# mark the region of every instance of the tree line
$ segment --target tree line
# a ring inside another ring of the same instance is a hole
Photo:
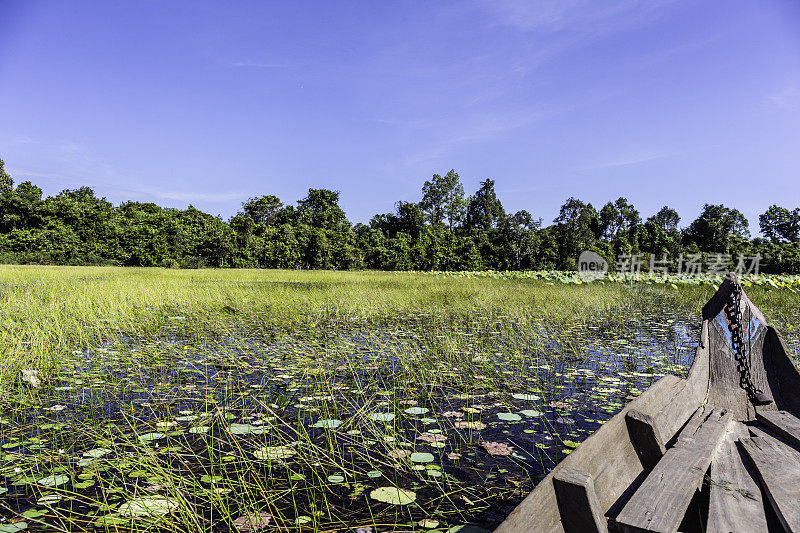
[[[15,185],[0,161],[0,262],[71,265],[85,264],[195,268],[200,267],[407,270],[478,270],[575,269],[580,252],[593,249],[614,265],[617,257],[642,255],[645,271],[651,254],[660,259],[701,254],[701,261],[711,261],[710,256],[761,256],[761,272],[800,273],[800,208],[769,207],[758,219],[763,237],[751,238],[746,217],[737,209],[706,203],[700,215],[687,226],[679,227],[681,217],[667,205],[645,220],[625,197],[608,202],[600,210],[576,198],[569,198],[549,226],[526,211],[507,212],[495,192],[495,181],[487,178],[473,194],[466,195],[458,173],[435,174],[423,184],[419,202],[398,201],[391,213],[377,214],[367,223],[351,224],[339,204],[339,192],[313,188],[295,205],[287,205],[271,194],[246,200],[238,213],[226,221],[190,206],[185,209],[163,208],[153,203],[128,201],[116,206],[87,187],[63,191],[54,196],[43,197],[42,190],[28,180]]]

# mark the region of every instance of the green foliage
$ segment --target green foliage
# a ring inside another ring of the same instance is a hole
[[[44,198],[41,189],[27,180],[15,186],[0,160],[0,262],[80,265],[84,264],[180,268],[224,267],[241,268],[418,270],[508,270],[575,269],[579,253],[590,249],[604,256],[612,266],[619,255],[638,256],[645,270],[651,257],[672,259],[673,271],[678,257],[698,254],[706,264],[713,254],[761,256],[760,269],[770,273],[800,273],[800,207],[793,210],[773,205],[758,219],[765,238],[750,239],[747,221],[741,211],[721,205],[704,204],[702,213],[683,230],[678,227],[680,216],[667,205],[643,222],[639,212],[624,196],[605,204],[599,212],[591,205],[571,196],[561,207],[552,225],[545,227],[527,211],[507,213],[495,191],[495,180],[485,179],[467,199],[457,171],[433,175],[422,187],[420,202],[397,201],[394,212],[375,215],[367,224],[351,224],[339,203],[340,192],[313,188],[294,207],[271,195],[249,198],[228,222],[189,206],[185,210],[164,208],[152,203],[126,202],[116,207],[86,186]]]
[[[791,211],[785,208],[775,205],[771,205],[766,212],[760,215],[759,220],[760,228],[763,234],[769,239],[774,242],[790,242],[797,243],[800,239],[800,208],[796,208]]]
[[[694,245],[699,250],[718,253],[732,253],[749,239],[748,221],[744,215],[736,209],[726,207],[721,204],[717,205],[705,204],[699,217],[691,223],[684,233],[684,240],[686,244]]]
[[[505,216],[505,212],[501,202],[496,195],[494,187],[495,183],[494,180],[487,179],[481,183],[481,186],[474,196],[470,196],[468,203],[466,218],[466,226],[473,228],[477,228],[486,230],[496,227],[499,221]]]
[[[430,180],[425,182],[422,189],[423,194],[420,206],[432,224],[439,224],[446,218],[451,230],[461,222],[464,216],[466,207],[466,201],[464,197],[464,191],[458,174],[452,168],[444,177],[435,173]]]
[[[11,177],[7,174],[4,168],[4,161],[0,158],[0,195],[6,196],[10,194],[13,188],[13,181]]]

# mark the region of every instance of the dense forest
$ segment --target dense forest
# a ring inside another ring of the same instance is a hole
[[[339,192],[323,189],[309,189],[307,196],[290,206],[270,195],[249,199],[228,222],[190,206],[186,209],[163,208],[153,203],[126,202],[116,207],[86,186],[44,198],[41,188],[26,180],[15,186],[0,160],[0,262],[77,265],[88,264],[195,268],[199,267],[418,270],[478,270],[573,269],[582,250],[593,250],[607,258],[613,267],[618,256],[642,254],[643,269],[647,271],[650,255],[671,260],[673,272],[680,265],[678,258],[700,253],[704,262],[730,257],[734,267],[738,255],[759,256],[761,272],[800,273],[800,209],[772,206],[758,218],[763,238],[751,238],[746,217],[734,208],[706,203],[698,218],[681,228],[679,214],[667,205],[646,220],[624,197],[607,203],[598,211],[592,204],[570,197],[549,226],[527,211],[507,212],[495,193],[495,182],[487,178],[473,194],[466,196],[458,174],[453,170],[424,182],[419,203],[397,201],[393,213],[377,214],[367,223],[351,224],[339,204]]]

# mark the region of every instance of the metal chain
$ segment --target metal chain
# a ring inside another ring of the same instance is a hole
[[[742,320],[741,298],[743,293],[742,288],[736,277],[731,274],[730,279],[732,287],[730,298],[725,308],[728,319],[734,353],[737,365],[737,370],[740,375],[740,385],[747,393],[750,400],[755,404],[771,403],[771,401],[760,389],[756,388],[752,380],[750,362],[744,350],[742,331],[743,327]]]

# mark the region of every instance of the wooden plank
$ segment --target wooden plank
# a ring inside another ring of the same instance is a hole
[[[661,436],[659,429],[654,422],[653,417],[634,409],[630,409],[626,414],[626,422],[630,438],[642,463],[643,467],[648,470],[652,470],[664,454],[666,450],[664,441]]]
[[[701,404],[705,403],[708,394],[710,365],[709,360],[709,323],[704,321],[701,328],[700,344],[696,350],[694,362],[687,377],[683,382],[683,389],[663,403],[657,411],[648,411],[653,417],[653,421],[664,441],[665,445],[670,445],[672,440]]]
[[[764,349],[764,360],[769,387],[774,396],[776,409],[786,410],[796,414],[800,414],[800,372],[788,354],[788,350],[782,337],[773,326],[768,326]]]
[[[785,530],[791,532],[800,532],[800,470],[800,453],[775,439],[762,437],[753,437],[740,440],[743,448],[755,465],[762,487],[772,507]]]
[[[771,411],[767,410],[763,411],[759,410],[757,413],[758,420],[791,443],[796,446],[800,446],[800,419],[795,417],[787,411]]]
[[[696,491],[702,484],[703,478],[720,443],[724,436],[731,417],[727,411],[704,407],[695,414],[681,433],[676,445],[668,450],[663,457],[616,518],[616,522],[623,531],[637,532],[644,531],[671,533],[676,532]]]
[[[607,533],[606,519],[603,515],[594,487],[592,477],[587,473],[571,468],[562,468],[553,478],[554,486],[563,529],[567,533]]]
[[[709,495],[709,510],[706,533],[726,533],[742,531],[768,531],[768,526],[760,489],[756,480],[757,474],[743,459],[743,451],[737,441],[749,437],[748,428],[736,420],[729,424],[727,433],[711,464],[711,481]]]

